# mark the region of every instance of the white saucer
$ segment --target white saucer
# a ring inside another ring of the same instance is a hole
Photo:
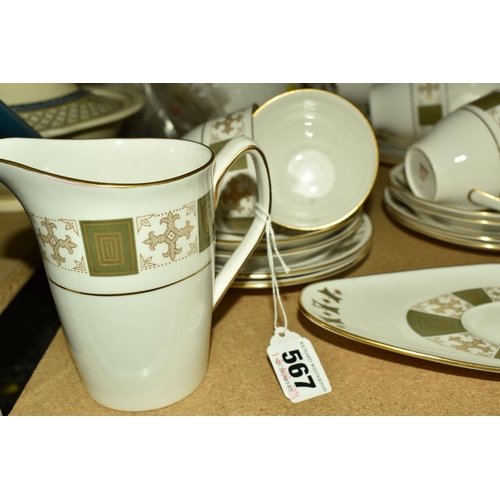
[[[417,197],[413,194],[406,180],[404,169],[404,164],[398,164],[392,168],[389,174],[389,183],[393,188],[398,190],[401,195],[405,197],[405,202],[413,207],[419,208],[440,215],[447,215],[480,222],[486,221],[493,222],[500,224],[500,212],[483,210],[466,209],[437,203]]]
[[[401,272],[319,282],[305,287],[299,296],[299,307],[302,313],[313,322],[329,331],[354,340],[399,353],[446,364],[485,371],[500,372],[500,264],[480,264],[467,266],[457,266]]]
[[[430,224],[438,224],[445,229],[476,237],[489,236],[500,238],[500,221],[489,220],[484,218],[474,218],[471,213],[467,218],[436,210],[420,203],[411,201],[402,191],[389,185],[388,190],[393,200],[412,210],[416,216],[420,218],[423,222],[427,222]]]
[[[360,243],[366,241],[371,236],[372,228],[370,219],[367,215],[363,215],[358,224],[340,234],[336,234],[321,243],[297,249],[280,252],[281,257],[290,270],[287,276],[293,276],[294,272],[303,273],[305,269],[317,264],[321,266],[330,264],[345,257],[350,252],[355,252]],[[240,276],[247,274],[270,274],[267,252],[258,252],[251,255],[240,272]],[[232,253],[216,251],[216,263],[222,266],[229,258]],[[274,264],[278,277],[286,277],[282,272],[282,266],[277,256],[274,256]]]
[[[311,282],[343,271],[353,266],[368,255],[371,246],[373,231],[373,227],[368,215],[363,214],[362,223],[353,234],[338,243],[328,247],[308,258],[300,259],[292,262],[284,261],[289,268],[289,273],[285,271],[276,259],[275,275],[280,286],[289,286]],[[271,273],[268,263],[263,261],[255,262],[250,258],[241,270],[232,286],[243,288],[266,288],[271,286]],[[216,254],[216,271],[219,271],[226,259],[220,260]]]
[[[375,129],[376,136],[379,152],[380,162],[390,165],[395,165],[403,162],[407,150],[412,144],[418,140],[418,137],[408,137],[398,136],[382,131]]]
[[[385,187],[383,195],[384,203],[389,213],[397,222],[406,227],[420,233],[442,241],[455,244],[466,247],[492,251],[496,251],[500,250],[500,233],[495,234],[491,233],[486,234],[467,232],[462,228],[456,228],[427,217],[423,217],[404,204],[399,202],[391,196],[390,188]]]
[[[304,250],[317,245],[321,245],[328,240],[339,240],[352,234],[359,226],[364,218],[362,209],[357,212],[349,219],[335,227],[324,230],[306,232],[290,230],[279,226],[274,226],[276,245],[279,251],[285,256]],[[243,236],[231,233],[224,233],[216,232],[216,252],[222,255],[225,253],[232,253],[242,240]],[[251,257],[267,254],[267,237],[264,236]]]
[[[300,274],[296,276],[285,276],[277,279],[278,285],[282,287],[294,286],[306,284],[334,276],[347,271],[365,259],[368,255],[371,249],[371,238],[366,244],[357,251],[346,258],[327,266],[321,268],[309,273]],[[264,289],[272,287],[272,282],[270,277],[259,277],[258,275],[247,278],[236,278],[230,287],[245,289]]]

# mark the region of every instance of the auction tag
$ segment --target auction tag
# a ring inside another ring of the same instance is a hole
[[[327,377],[311,342],[307,339],[282,327],[278,327],[267,348],[267,352],[274,370],[285,396],[295,403],[331,392],[331,387]]]

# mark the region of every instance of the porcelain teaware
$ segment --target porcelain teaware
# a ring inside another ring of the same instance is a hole
[[[150,410],[172,404],[192,393],[203,381],[208,365],[212,312],[261,238],[265,228],[265,220],[257,216],[229,261],[215,278],[214,237],[214,213],[223,176],[243,154],[250,155],[256,168],[259,203],[269,213],[271,201],[270,181],[265,157],[253,140],[240,137],[231,141],[216,155],[209,147],[196,142],[172,139],[109,139],[87,140],[39,139],[0,139],[0,179],[19,199],[32,223],[51,289],[71,353],[88,394],[98,403],[114,409],[132,411]]]
[[[500,91],[495,91],[455,111],[436,124],[434,128],[407,150],[405,157],[405,172],[408,183],[415,196],[435,202],[469,209],[488,208],[500,210],[500,159],[498,154],[500,142]]]

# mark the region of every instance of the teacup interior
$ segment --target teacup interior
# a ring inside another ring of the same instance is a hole
[[[337,224],[355,212],[367,197],[373,185],[378,165],[378,153],[375,136],[367,120],[356,107],[336,94],[324,91],[309,89],[286,93],[270,101],[257,110],[254,116],[254,139],[263,150],[269,165],[273,190],[273,222],[287,227],[303,230],[319,229]]]

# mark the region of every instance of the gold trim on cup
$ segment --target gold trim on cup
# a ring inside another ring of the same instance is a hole
[[[341,96],[330,91],[321,89],[306,88],[288,91],[278,95],[270,99],[260,106],[252,115],[254,119],[260,112],[274,102],[289,95],[303,93],[316,94],[335,95],[335,97],[343,101],[351,107],[354,112],[358,114],[366,124],[373,140],[375,155],[375,168],[373,177],[369,188],[356,207],[343,216],[332,222],[318,226],[304,228],[276,222],[280,226],[299,231],[316,231],[331,228],[341,223],[353,215],[365,203],[375,184],[379,168],[380,158],[377,139],[374,130],[366,116],[353,103]]]

